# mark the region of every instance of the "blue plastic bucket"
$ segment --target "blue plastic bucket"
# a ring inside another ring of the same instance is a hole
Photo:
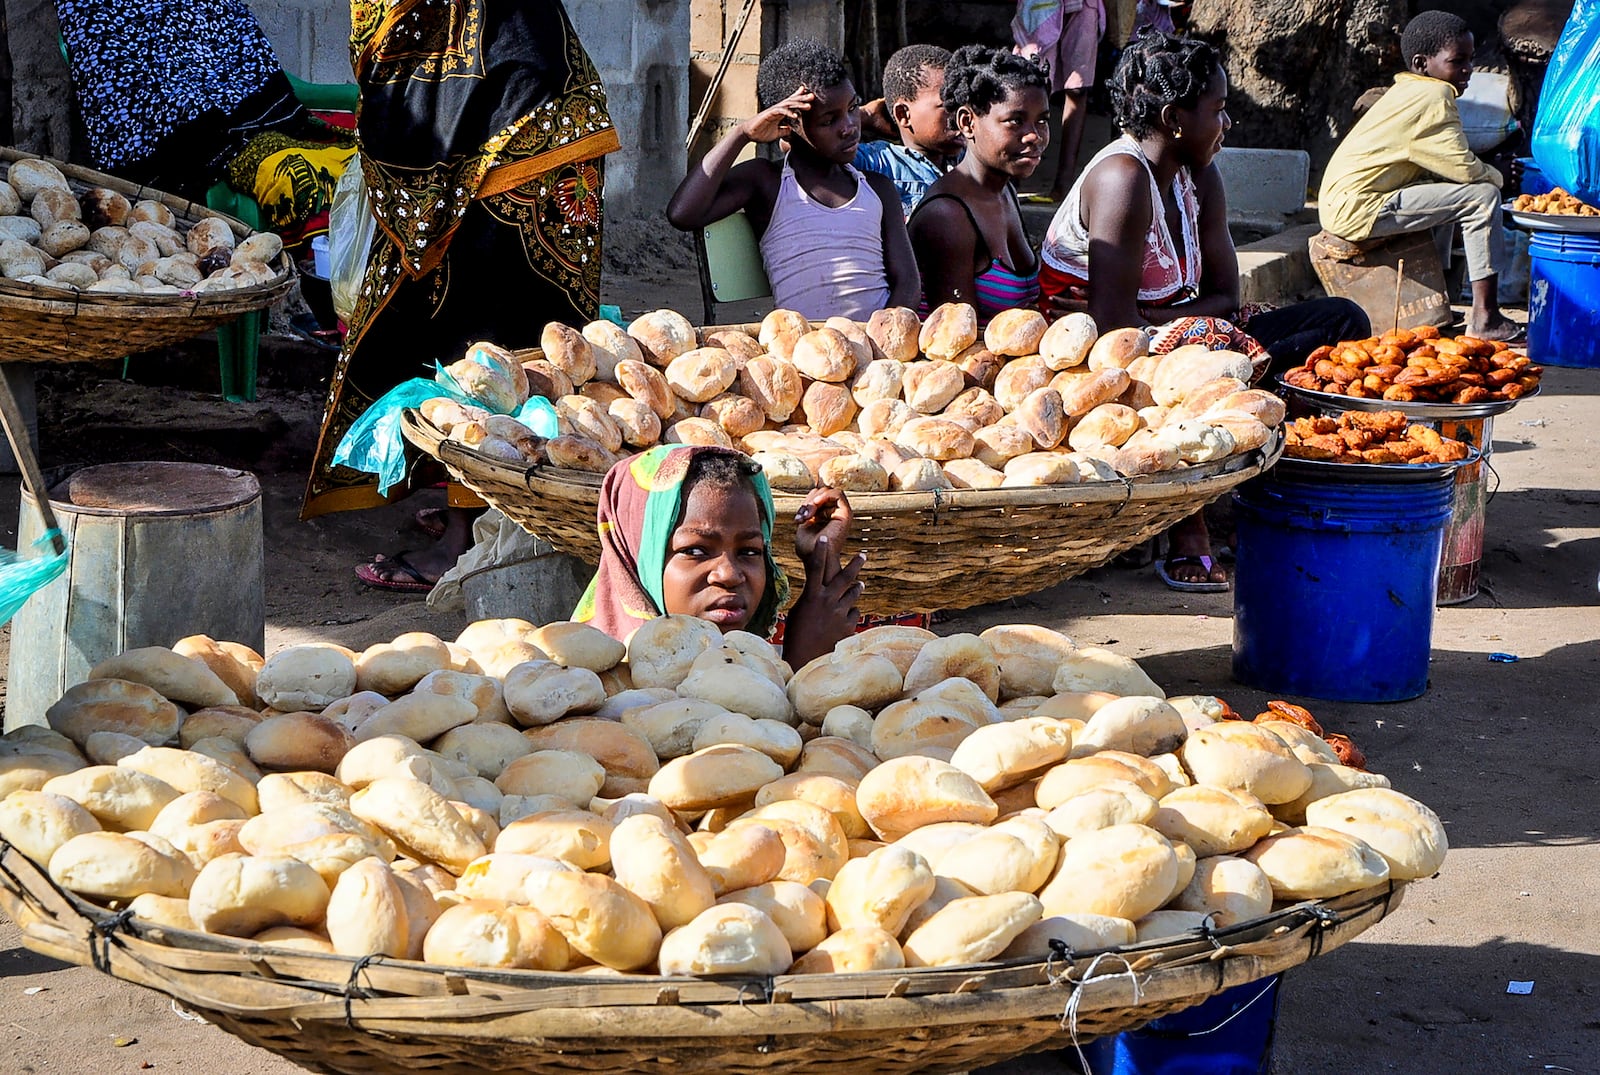
[[[1600,368],[1600,308],[1593,299],[1600,293],[1600,235],[1535,231],[1528,242],[1531,262],[1529,291],[1528,354],[1535,364],[1588,368]]]
[[[1341,482],[1266,475],[1234,493],[1238,549],[1234,586],[1233,675],[1240,683],[1269,692],[1340,701],[1371,702],[1398,701],[1420,696],[1427,688],[1435,598],[1443,540],[1454,491],[1453,474],[1420,482]]]
[[[1547,193],[1554,189],[1554,185],[1547,176],[1532,156],[1517,158],[1522,166],[1522,177],[1519,188],[1520,193],[1532,196]]]
[[[1097,1039],[1083,1048],[1092,1075],[1266,1075],[1270,1068],[1279,997],[1279,975],[1228,989],[1202,1003],[1153,1021],[1137,1030]]]

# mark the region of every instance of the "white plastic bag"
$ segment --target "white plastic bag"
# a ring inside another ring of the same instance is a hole
[[[329,213],[329,230],[330,284],[334,311],[341,321],[348,323],[353,317],[370,249],[377,226],[370,209],[366,185],[360,157],[359,152],[352,157],[337,183]]]

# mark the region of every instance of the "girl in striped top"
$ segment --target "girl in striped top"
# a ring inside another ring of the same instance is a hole
[[[931,308],[946,302],[965,302],[974,306],[982,323],[1002,310],[1037,303],[1039,263],[1023,225],[1014,183],[1032,175],[1049,143],[1047,73],[1039,62],[999,49],[968,45],[956,51],[945,71],[943,101],[967,143],[967,154],[955,168],[931,186],[908,223],[922,281],[925,306]]]

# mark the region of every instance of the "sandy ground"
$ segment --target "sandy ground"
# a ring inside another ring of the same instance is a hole
[[[1280,1075],[1394,1071],[1414,1073],[1596,1071],[1600,1029],[1594,908],[1600,907],[1600,853],[1595,838],[1594,698],[1600,686],[1596,573],[1600,568],[1600,495],[1593,476],[1600,408],[1594,373],[1551,370],[1545,391],[1496,424],[1494,463],[1501,484],[1490,508],[1482,595],[1470,603],[1438,611],[1430,691],[1419,700],[1383,706],[1307,701],[1328,728],[1352,735],[1398,787],[1430,803],[1448,823],[1453,850],[1440,877],[1412,886],[1400,911],[1354,943],[1288,975],[1273,1068]],[[134,382],[117,381],[112,368],[54,369],[40,380],[44,465],[58,475],[82,464],[124,457],[227,462],[256,470],[266,491],[268,647],[316,637],[359,647],[417,626],[450,637],[462,624],[400,597],[364,590],[350,574],[358,556],[416,545],[406,523],[421,501],[302,524],[294,519],[329,360],[310,349],[279,345],[264,360],[262,403],[230,407],[214,397],[214,353],[203,348],[137,363]],[[162,996],[26,952],[9,922],[0,921],[0,1070],[12,1072],[226,1071],[240,1075],[298,1070],[174,1010]],[[1216,693],[1251,714],[1267,697],[1231,681],[1231,597],[1174,595],[1146,570],[1102,570],[1028,597],[959,613],[940,629],[951,633],[1014,621],[1037,622],[1137,658],[1172,693]],[[698,310],[692,276],[670,271],[634,280],[623,306],[665,303]],[[994,1068],[1009,1075],[1065,1070],[1057,1058],[1036,1058]],[[0,534],[14,542],[14,481],[1,499]],[[1531,995],[1507,995],[1511,980],[1534,982]],[[1491,663],[1490,652],[1514,652],[1518,663]]]

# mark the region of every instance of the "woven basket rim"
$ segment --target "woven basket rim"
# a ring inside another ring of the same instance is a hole
[[[286,250],[275,259],[277,274],[270,282],[225,291],[171,295],[134,295],[49,289],[0,278],[0,307],[59,316],[150,319],[224,315],[247,312],[274,304],[292,287],[296,273]],[[223,220],[239,240],[257,233],[239,219],[149,186],[132,183],[105,173],[11,147],[0,147],[0,162],[8,166],[22,160],[40,160],[51,164],[82,187],[105,187],[134,200],[155,200],[173,211],[174,215],[192,224],[209,217]]]

